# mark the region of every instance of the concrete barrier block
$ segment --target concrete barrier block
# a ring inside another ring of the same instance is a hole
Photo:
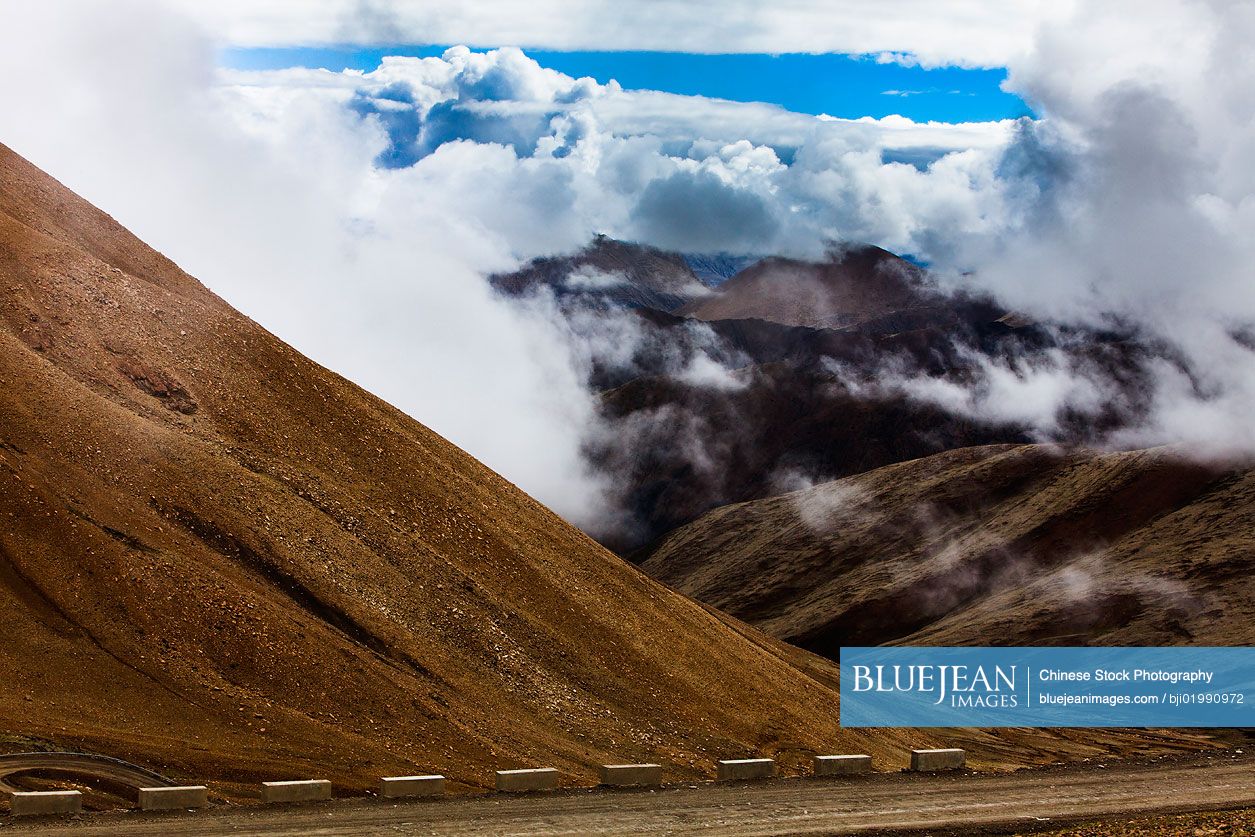
[[[622,764],[618,765],[601,765],[600,770],[600,780],[602,785],[622,787],[641,786],[656,786],[661,784],[662,778],[662,767],[657,764]]]
[[[266,782],[262,783],[262,803],[285,803],[331,800],[332,790],[331,782],[327,780],[297,780],[295,781],[286,781]]]
[[[815,756],[814,761],[814,776],[840,776],[855,775],[870,772],[872,765],[871,756],[862,754],[855,755],[837,755]]]
[[[434,774],[428,775],[397,777],[385,777],[380,780],[380,796],[386,798],[425,797],[442,796],[445,792],[445,779],[443,775]]]
[[[496,772],[496,787],[498,791],[513,792],[542,791],[552,790],[557,787],[559,775],[557,770],[553,768],[505,770]]]
[[[80,791],[68,790],[64,791],[16,792],[10,794],[11,815],[18,816],[64,815],[80,813],[82,809],[82,795]]]
[[[140,809],[146,811],[177,810],[203,808],[208,806],[208,789],[203,786],[182,786],[178,787],[164,787],[140,788],[138,792],[138,801]]]
[[[759,759],[720,760],[717,765],[717,778],[721,781],[728,781],[771,778],[776,776],[776,765],[773,759],[760,758]]]
[[[911,771],[936,771],[962,768],[965,763],[965,751],[961,749],[931,749],[927,750],[912,750],[911,761]]]

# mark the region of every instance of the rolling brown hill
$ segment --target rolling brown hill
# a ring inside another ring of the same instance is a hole
[[[1102,453],[1029,445],[999,445],[961,449],[902,463],[784,495],[719,508],[664,538],[641,567],[677,590],[738,616],[776,637],[835,659],[841,645],[895,644],[1226,645],[1255,643],[1255,471],[1246,466],[1193,462],[1168,449]]]

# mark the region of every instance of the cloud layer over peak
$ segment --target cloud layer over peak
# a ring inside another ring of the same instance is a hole
[[[578,247],[595,232],[690,251],[767,252],[817,256],[830,239],[877,240],[900,250],[932,255],[898,208],[927,206],[980,228],[986,208],[972,204],[972,182],[990,180],[997,156],[1014,123],[922,124],[900,117],[850,120],[794,114],[771,105],[739,103],[647,91],[623,91],[617,84],[572,78],[545,68],[512,47],[480,53],[456,46],[439,58],[387,58],[375,72],[304,70],[225,72],[221,94],[232,112],[250,115],[245,126],[265,135],[289,119],[296,104],[355,116],[385,143],[375,162],[386,169],[413,169],[433,178],[483,172],[475,192],[498,206],[547,191],[556,198],[543,206],[553,227],[575,232],[565,248]],[[554,240],[494,225],[516,258],[555,252]]]
[[[1255,410],[1255,291],[1255,142],[1252,138],[1255,27],[1249,7],[1223,2],[1112,3],[1063,17],[1067,4],[902,3],[892,16],[862,3],[773,5],[660,2],[645,16],[630,4],[530,4],[527,19],[496,4],[309,4],[125,2],[9,5],[0,10],[0,139],[76,189],[296,347],[399,405],[579,523],[595,527],[605,487],[580,456],[596,410],[585,385],[589,350],[542,298],[520,307],[495,299],[481,278],[535,256],[574,251],[597,233],[691,251],[817,256],[831,240],[865,241],[924,258],[953,283],[977,283],[1028,315],[1118,324],[1172,348],[1153,383],[1155,410],[1116,443],[1213,442],[1255,451],[1248,418]],[[518,49],[451,49],[439,58],[388,58],[375,71],[221,71],[213,50],[224,42],[405,40],[540,43],[552,47],[887,51],[967,64],[1009,63],[1011,86],[1034,106],[1038,121],[959,124],[808,116],[769,106],[620,88],[547,70]],[[1009,405],[981,403],[982,397],[1006,397],[1048,436],[1061,405],[1102,400],[1079,370],[1037,363],[988,371],[997,381],[974,395],[916,387],[911,392],[1004,416]]]

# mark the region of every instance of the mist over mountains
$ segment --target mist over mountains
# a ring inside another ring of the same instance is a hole
[[[1201,463],[1164,448],[1110,453],[1036,445],[994,445],[957,449],[768,498],[721,507],[670,533],[651,548],[641,567],[673,588],[727,611],[788,642],[837,660],[841,645],[1249,645],[1253,639],[1250,568],[1255,560],[1255,475],[1251,461]]]
[[[1240,4],[1183,1],[1064,10],[1034,23],[1007,58],[1008,87],[1032,106],[1032,119],[974,124],[923,123],[900,117],[831,120],[765,105],[630,89],[545,69],[521,50],[452,48],[435,58],[386,57],[374,71],[224,70],[216,65],[214,32],[170,4],[138,4],[106,12],[90,2],[60,4],[5,18],[0,129],[12,145],[95,201],[296,347],[425,422],[581,527],[628,552],[714,507],[965,445],[998,442],[1082,443],[1115,450],[1176,443],[1200,459],[1233,459],[1255,450],[1249,416],[1255,408],[1255,300],[1250,290],[1255,171],[1248,131],[1253,19]],[[795,295],[825,273],[834,241],[903,255],[857,310],[810,310],[827,302]],[[565,265],[600,232],[606,249],[573,274]],[[789,306],[758,278],[792,274]],[[650,259],[610,253],[612,240],[653,248]],[[154,35],[121,57],[117,46],[137,27]],[[45,67],[41,86],[24,83],[29,66]],[[519,277],[506,295],[486,277]]]
[[[950,449],[999,442],[1045,441],[1097,445],[1138,425],[1151,407],[1147,390],[1155,364],[1181,362],[1168,348],[1139,337],[1135,331],[1030,321],[977,291],[946,287],[928,272],[881,249],[863,244],[834,247],[823,262],[760,258],[715,287],[702,283],[683,256],[601,237],[569,257],[539,259],[518,272],[493,276],[494,287],[516,305],[545,307],[563,320],[572,346],[578,346],[588,388],[597,394],[597,422],[584,438],[582,452],[591,471],[604,479],[609,515],[589,531],[627,553],[716,506],[754,499]],[[1044,367],[1060,368],[1102,397],[1070,399],[1064,406],[1030,396],[1031,379]]]
[[[679,253],[741,253],[821,261],[829,241],[866,242],[924,261],[940,285],[965,288],[1034,323],[1074,324],[1096,332],[1133,333],[1162,357],[1144,366],[1137,396],[1107,391],[1076,352],[1038,353],[1028,362],[975,357],[983,386],[884,374],[880,382],[972,418],[1020,422],[1043,439],[1066,427],[1068,415],[1101,413],[1108,397],[1145,413],[1103,440],[1117,448],[1183,441],[1217,455],[1255,448],[1247,416],[1255,404],[1251,373],[1251,160],[1244,92],[1250,88],[1251,15],[1239,3],[1182,2],[1067,10],[1029,21],[1010,42],[1008,87],[1029,102],[1036,117],[1014,123],[950,125],[905,119],[831,120],[759,105],[626,89],[548,71],[517,50],[452,50],[437,59],[389,58],[374,72],[224,71],[215,67],[213,31],[172,5],[139,3],[106,12],[90,2],[57,4],[5,19],[4,93],[12,105],[0,125],[9,143],[95,200],[237,305],[309,354],[424,420],[587,529],[605,526],[607,484],[588,465],[581,446],[599,422],[600,390],[587,388],[587,349],[551,309],[501,304],[480,277],[513,272],[532,259],[576,252],[597,232]],[[117,45],[139,28],[154,35],[120,58]],[[45,68],[40,86],[23,83],[29,66]],[[920,165],[893,161],[930,148]],[[1129,33],[1118,46],[1105,36],[1113,27]]]
[[[3,749],[71,749],[110,754],[178,775],[218,781],[233,799],[264,778],[317,772],[356,792],[377,788],[379,771],[448,770],[463,790],[489,786],[494,769],[544,762],[561,768],[567,781],[588,781],[594,764],[617,758],[662,758],[695,776],[724,751],[754,750],[786,733],[791,747],[821,748],[845,735],[836,722],[832,667],[709,611],[649,580],[470,456],[376,397],[295,352],[59,183],[0,145],[0,459],[0,613],[0,660],[12,675],[0,695]],[[899,736],[852,734],[851,746],[892,747]],[[718,683],[737,671],[742,688]]]

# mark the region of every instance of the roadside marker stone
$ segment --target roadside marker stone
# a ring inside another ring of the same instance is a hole
[[[814,761],[814,776],[847,776],[871,772],[872,762],[870,755],[858,754],[856,755],[837,755],[815,756]]]
[[[776,762],[772,759],[758,758],[752,759],[720,760],[717,765],[717,778],[721,781],[733,781],[755,779],[772,778],[776,776]]]
[[[532,769],[503,770],[496,772],[496,787],[498,791],[513,792],[546,791],[556,789],[559,776],[557,769],[552,768],[536,768]]]
[[[428,775],[397,777],[385,777],[380,780],[380,796],[386,798],[425,797],[442,796],[445,792],[445,779],[443,775],[434,774]]]
[[[327,780],[297,780],[295,781],[286,781],[266,782],[262,783],[262,803],[285,803],[331,800],[332,790],[331,782]]]
[[[965,763],[965,751],[961,749],[927,749],[925,750],[912,750],[911,761],[911,770],[927,772],[962,768]]]
[[[657,786],[661,784],[662,778],[662,767],[657,764],[620,764],[616,765],[601,765],[600,770],[600,781],[602,785],[620,787],[645,786]]]
[[[140,788],[138,794],[139,809],[147,811],[197,809],[207,807],[208,803],[207,795],[208,789],[204,786],[181,786],[177,787],[164,787]]]
[[[80,791],[66,790],[64,791],[16,792],[10,794],[11,815],[16,816],[31,816],[77,814],[82,810],[82,795]]]

